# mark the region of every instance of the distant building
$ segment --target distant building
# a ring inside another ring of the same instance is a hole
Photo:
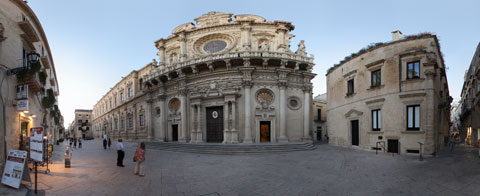
[[[424,155],[434,155],[448,136],[451,98],[449,94],[445,66],[437,37],[431,34],[422,34],[403,37],[398,30],[392,33],[393,41],[386,43],[378,43],[370,46],[346,58],[338,64],[328,70],[327,76],[328,100],[327,107],[329,143],[335,145],[344,146],[368,150],[375,150],[377,146],[390,152],[406,154],[417,154],[421,151],[419,143],[424,143],[423,151]]]
[[[0,68],[2,75],[1,95],[0,99],[5,108],[5,116],[0,111],[0,124],[5,126],[0,126],[0,136],[1,140],[0,151],[0,155],[1,163],[4,163],[5,152],[10,149],[18,149],[25,150],[29,149],[30,145],[29,139],[30,135],[30,128],[44,126],[44,132],[48,139],[54,142],[60,138],[60,133],[63,128],[63,119],[58,106],[59,87],[56,74],[55,67],[47,37],[39,20],[31,8],[23,0],[0,0]]]
[[[312,115],[313,113],[313,124],[312,122],[313,128],[313,136],[314,140],[319,141],[328,141],[328,133],[326,121],[327,121],[327,93],[325,93],[315,97],[313,100]]]
[[[93,139],[94,135],[92,127],[92,110],[79,109],[75,109],[75,116],[74,120],[71,125],[70,129],[71,131],[69,137],[86,139],[91,138]]]
[[[466,144],[474,146],[480,138],[480,70],[480,43],[479,43],[473,57],[469,68],[466,72],[464,78],[464,82],[461,94],[461,99],[459,105],[459,120],[461,123],[461,125],[457,127],[462,139]]]

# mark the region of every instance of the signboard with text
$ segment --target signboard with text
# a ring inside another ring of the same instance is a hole
[[[25,100],[17,100],[17,111],[27,111],[29,110],[28,99],[23,99]]]
[[[2,179],[2,183],[4,184],[18,189],[20,186],[21,179],[22,179],[25,161],[27,157],[27,153],[26,151],[16,150],[9,150],[6,163],[3,174]]]
[[[30,129],[30,158],[38,162],[43,162],[43,131],[44,131],[43,127],[34,127]]]

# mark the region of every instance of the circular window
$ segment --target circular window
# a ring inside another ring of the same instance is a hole
[[[170,99],[169,105],[169,109],[173,112],[179,111],[177,110],[180,108],[180,104],[181,104],[179,100],[180,99],[175,98],[171,100]]]
[[[298,110],[301,106],[301,102],[299,98],[297,97],[290,97],[289,99],[288,97],[287,103],[289,104],[287,104],[290,109],[293,110]]]
[[[263,105],[264,104],[269,105],[273,102],[274,98],[273,93],[271,90],[267,89],[260,89],[256,94],[257,101]]]
[[[208,42],[203,46],[203,50],[209,53],[215,53],[220,51],[227,47],[227,43],[225,41],[221,40],[213,40]]]

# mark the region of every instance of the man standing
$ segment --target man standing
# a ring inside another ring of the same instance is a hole
[[[105,150],[107,146],[107,136],[105,133],[103,136],[103,146]]]
[[[117,156],[118,154],[117,161],[117,166],[122,167],[126,167],[123,164],[123,160],[125,155],[124,150],[124,145],[123,147],[122,139],[118,139],[117,148]]]

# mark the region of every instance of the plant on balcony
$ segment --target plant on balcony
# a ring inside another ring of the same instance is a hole
[[[16,77],[17,75],[17,81],[22,82],[22,83],[25,82],[25,78],[28,76],[33,76],[38,72],[41,70],[41,64],[38,62],[34,63],[31,63],[29,66],[29,67],[22,69],[21,70],[17,72]]]
[[[43,87],[41,87],[39,92],[40,92],[41,95],[45,95],[45,88]]]
[[[41,71],[37,73],[40,81],[43,86],[46,84],[47,76],[47,74],[43,71]]]
[[[60,117],[61,117],[60,111],[58,107],[58,105],[53,105],[53,106],[50,110],[50,116],[54,119],[55,125],[59,125],[60,121]]]
[[[43,100],[41,101],[44,108],[51,108],[56,101],[54,93],[52,89],[47,89],[47,96],[41,99]]]

